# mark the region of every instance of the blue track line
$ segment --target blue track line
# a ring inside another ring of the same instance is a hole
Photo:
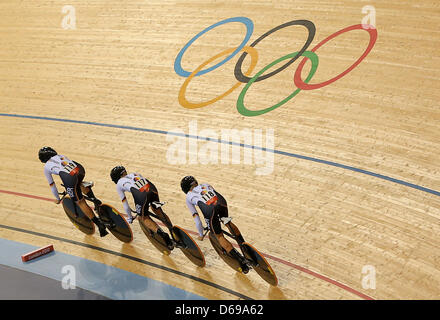
[[[276,154],[309,161],[336,167],[371,176],[398,184],[438,196],[440,196],[440,192],[435,190],[431,189],[391,177],[376,173],[370,171],[349,166],[330,161],[320,159],[301,155],[274,149],[269,149],[251,145],[223,140],[214,140],[209,138],[161,130],[119,125],[77,120],[39,116],[25,115],[0,113],[0,116],[9,117],[32,119],[54,121],[69,123],[81,124],[129,130],[139,131],[157,134],[172,135],[207,141],[214,141],[218,143],[234,145],[239,146],[244,148],[257,149]]]

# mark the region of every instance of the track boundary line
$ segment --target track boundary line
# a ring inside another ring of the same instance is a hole
[[[418,185],[405,181],[370,171],[342,164],[335,162],[297,154],[275,149],[270,149],[236,142],[221,140],[215,140],[205,137],[191,135],[152,129],[120,125],[78,120],[48,117],[27,115],[0,113],[0,116],[7,117],[23,118],[28,119],[53,121],[89,125],[107,127],[120,129],[140,131],[157,134],[172,135],[190,138],[193,139],[202,140],[238,146],[245,148],[258,149],[267,152],[290,157],[314,162],[348,170],[374,177],[408,187],[421,191],[435,195],[440,197],[440,192],[435,190]]]

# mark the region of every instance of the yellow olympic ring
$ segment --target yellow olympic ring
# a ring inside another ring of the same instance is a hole
[[[184,107],[190,109],[200,108],[206,106],[215,102],[223,98],[228,95],[241,85],[244,82],[238,82],[231,88],[227,91],[215,98],[211,100],[205,102],[197,103],[193,103],[188,101],[185,96],[187,87],[194,76],[207,65],[211,62],[225,55],[230,54],[238,48],[232,48],[224,51],[214,56],[206,61],[193,71],[190,75],[185,81],[181,87],[178,98],[180,104]],[[250,54],[251,58],[251,63],[248,69],[245,73],[245,75],[250,75],[257,63],[258,59],[258,53],[256,49],[252,47],[248,46],[244,46],[240,51],[244,51]]]

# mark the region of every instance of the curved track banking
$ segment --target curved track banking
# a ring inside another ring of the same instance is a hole
[[[69,8],[50,0],[2,1],[0,5],[0,150],[0,238],[42,247],[52,240],[58,251],[118,268],[208,299],[400,299],[439,299],[440,293],[440,170],[439,166],[440,134],[440,55],[438,0],[396,0],[363,2],[356,0],[287,0],[267,1],[153,0],[149,1],[77,0]],[[245,276],[228,268],[205,239],[198,243],[206,258],[206,268],[197,268],[179,251],[169,256],[160,255],[145,237],[137,222],[132,229],[135,241],[125,245],[113,237],[86,236],[74,229],[59,206],[49,204],[50,192],[36,153],[45,144],[85,166],[87,180],[95,181],[94,194],[122,212],[121,203],[109,175],[111,168],[121,164],[155,183],[172,223],[193,230],[194,222],[178,184],[188,173],[213,186],[227,199],[229,212],[247,240],[267,256],[280,281],[277,287],[268,286],[254,271]],[[222,132],[253,132],[252,140],[227,141]],[[361,26],[367,21],[377,27],[369,30]],[[65,27],[76,19],[76,28]]]

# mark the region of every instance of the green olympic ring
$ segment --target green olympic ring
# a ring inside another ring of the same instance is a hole
[[[239,113],[245,116],[257,116],[266,113],[275,109],[281,106],[290,100],[298,94],[302,90],[299,88],[286,98],[280,102],[272,106],[265,109],[255,111],[247,109],[244,105],[244,98],[247,92],[250,87],[262,74],[273,66],[287,59],[295,57],[299,52],[295,52],[287,55],[276,60],[269,64],[252,77],[242,90],[238,98],[237,103],[237,109]],[[309,51],[305,51],[302,55],[310,59],[312,63],[312,66],[308,76],[303,82],[308,83],[314,75],[318,67],[319,59],[317,55],[313,52]]]

